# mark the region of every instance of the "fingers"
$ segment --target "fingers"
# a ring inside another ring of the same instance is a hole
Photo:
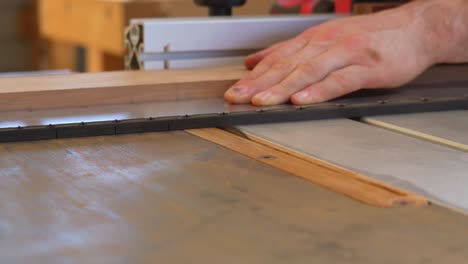
[[[249,103],[253,94],[256,92],[250,86],[244,85],[244,83],[255,79],[270,69],[272,65],[283,58],[286,58],[291,55],[295,53],[305,46],[305,43],[298,41],[291,41],[287,44],[283,45],[281,49],[277,49],[266,57],[257,65],[253,71],[252,71],[239,81],[225,93],[225,98],[228,102],[240,104],[243,103]]]
[[[308,39],[312,38],[315,33],[318,29],[316,27],[312,27],[304,32],[299,36],[293,39],[285,41],[280,42],[268,48],[258,52],[249,56],[245,59],[245,66],[250,70],[254,69],[264,58],[276,51],[280,50],[291,42],[300,42],[306,44]]]
[[[256,79],[267,71],[276,63],[296,53],[301,50],[307,45],[307,41],[300,38],[289,41],[279,49],[277,49],[269,54],[260,61],[251,72],[248,76],[249,79]]]
[[[328,51],[311,60],[307,60],[298,66],[282,81],[268,89],[255,95],[251,100],[252,104],[260,106],[274,105],[287,102],[293,94],[311,85],[321,81],[331,73],[347,66],[351,63],[352,55],[351,53],[346,51],[346,49],[336,48]]]
[[[245,63],[248,68],[253,68],[253,70],[242,79],[235,84],[225,93],[225,98],[228,102],[240,104],[243,103],[249,103],[253,94],[256,93],[248,86],[244,85],[244,83],[255,79],[267,72],[274,64],[296,53],[304,48],[315,33],[316,28],[311,28],[295,38],[272,46],[272,47],[250,56],[246,59]]]
[[[328,46],[328,43],[311,43],[295,54],[291,57],[277,62],[266,72],[255,79],[251,80],[245,80],[245,78],[237,83],[231,90],[226,93],[229,102],[234,102],[228,98],[232,97],[235,98],[235,103],[249,103],[254,95],[273,86],[286,78],[299,65],[305,61],[311,61],[318,55],[325,51]]]
[[[350,66],[336,71],[327,76],[325,79],[317,83],[313,84],[292,96],[291,101],[295,104],[300,105],[318,103],[324,102],[358,90],[365,87],[368,71],[362,66]]]
[[[274,52],[279,49],[285,45],[287,45],[288,41],[285,41],[278,43],[266,49],[260,51],[251,55],[247,56],[245,60],[245,66],[250,70],[254,69],[257,64],[267,56],[273,52]]]
[[[263,74],[257,77],[256,79],[248,81],[241,83],[245,86],[249,86],[258,91],[264,90],[282,81],[301,64],[305,61],[312,61],[316,57],[320,55],[327,50],[330,44],[326,42],[316,42],[307,44],[303,49],[292,56],[279,61],[272,65],[270,69]]]

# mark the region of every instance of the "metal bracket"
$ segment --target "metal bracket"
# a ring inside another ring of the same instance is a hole
[[[164,69],[169,63],[172,68],[186,68],[223,65],[232,61],[240,61],[245,55],[267,47],[277,42],[289,39],[309,28],[340,16],[334,15],[315,15],[311,16],[278,16],[256,17],[228,17],[206,18],[190,18],[140,19],[131,20],[130,26],[126,29],[125,38],[127,53],[126,65],[128,69]]]

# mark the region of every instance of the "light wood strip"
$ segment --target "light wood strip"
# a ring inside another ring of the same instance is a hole
[[[305,159],[301,156],[296,156],[235,135],[226,131],[214,128],[204,129],[187,130],[187,132],[222,146],[226,147],[251,158],[310,181],[333,191],[340,193],[357,200],[370,205],[382,207],[393,207],[407,204],[420,206],[429,204],[426,199],[382,184],[374,180],[371,180],[366,177],[312,158]]]
[[[382,128],[399,133],[409,136],[421,139],[437,144],[455,149],[461,151],[468,152],[468,145],[440,137],[418,131],[389,123],[379,120],[372,118],[363,118],[362,121],[367,124]]]
[[[227,89],[245,74],[246,70],[241,66],[227,66],[225,67],[160,71],[125,71],[101,73],[92,73],[55,76],[43,76],[12,78],[6,78],[0,79],[0,111],[42,109],[66,107],[74,107],[109,104],[132,103],[155,101],[180,100],[221,97]]]

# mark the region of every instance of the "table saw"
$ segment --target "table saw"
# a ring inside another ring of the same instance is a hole
[[[255,50],[286,33],[262,34],[269,18],[245,18],[231,24],[232,28],[249,26],[246,32],[256,38],[242,41],[230,48],[228,42],[205,47],[196,41],[181,48],[186,38],[152,44],[147,42],[157,32],[179,29],[175,20],[138,20],[128,29],[129,65],[142,66],[146,70],[88,74],[69,74],[0,78],[0,255],[1,263],[204,263],[208,262],[251,263],[465,263],[468,256],[468,154],[468,116],[468,67],[464,65],[442,65],[429,70],[412,83],[395,91],[364,91],[324,104],[305,106],[284,105],[264,108],[242,105],[234,106],[223,102],[222,95],[226,89],[246,73],[240,65],[230,65],[247,51]],[[319,16],[302,18],[280,18],[284,27],[313,25],[334,18]],[[217,28],[213,20],[194,19],[189,25],[206,24],[197,32],[202,36]],[[225,18],[214,19],[222,25]],[[181,69],[183,63],[193,69]]]

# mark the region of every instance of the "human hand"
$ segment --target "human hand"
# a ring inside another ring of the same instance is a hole
[[[422,9],[428,7],[418,2],[403,7],[375,14],[337,19],[312,28],[293,39],[280,43],[246,58],[245,63],[248,69],[254,69],[226,92],[225,97],[229,103],[250,103],[260,106],[280,104],[290,101],[295,104],[309,104],[327,101],[363,88],[386,88],[397,87],[412,80],[427,68],[440,60],[438,52],[440,45],[434,45],[435,37],[439,37],[423,17],[428,15]]]

